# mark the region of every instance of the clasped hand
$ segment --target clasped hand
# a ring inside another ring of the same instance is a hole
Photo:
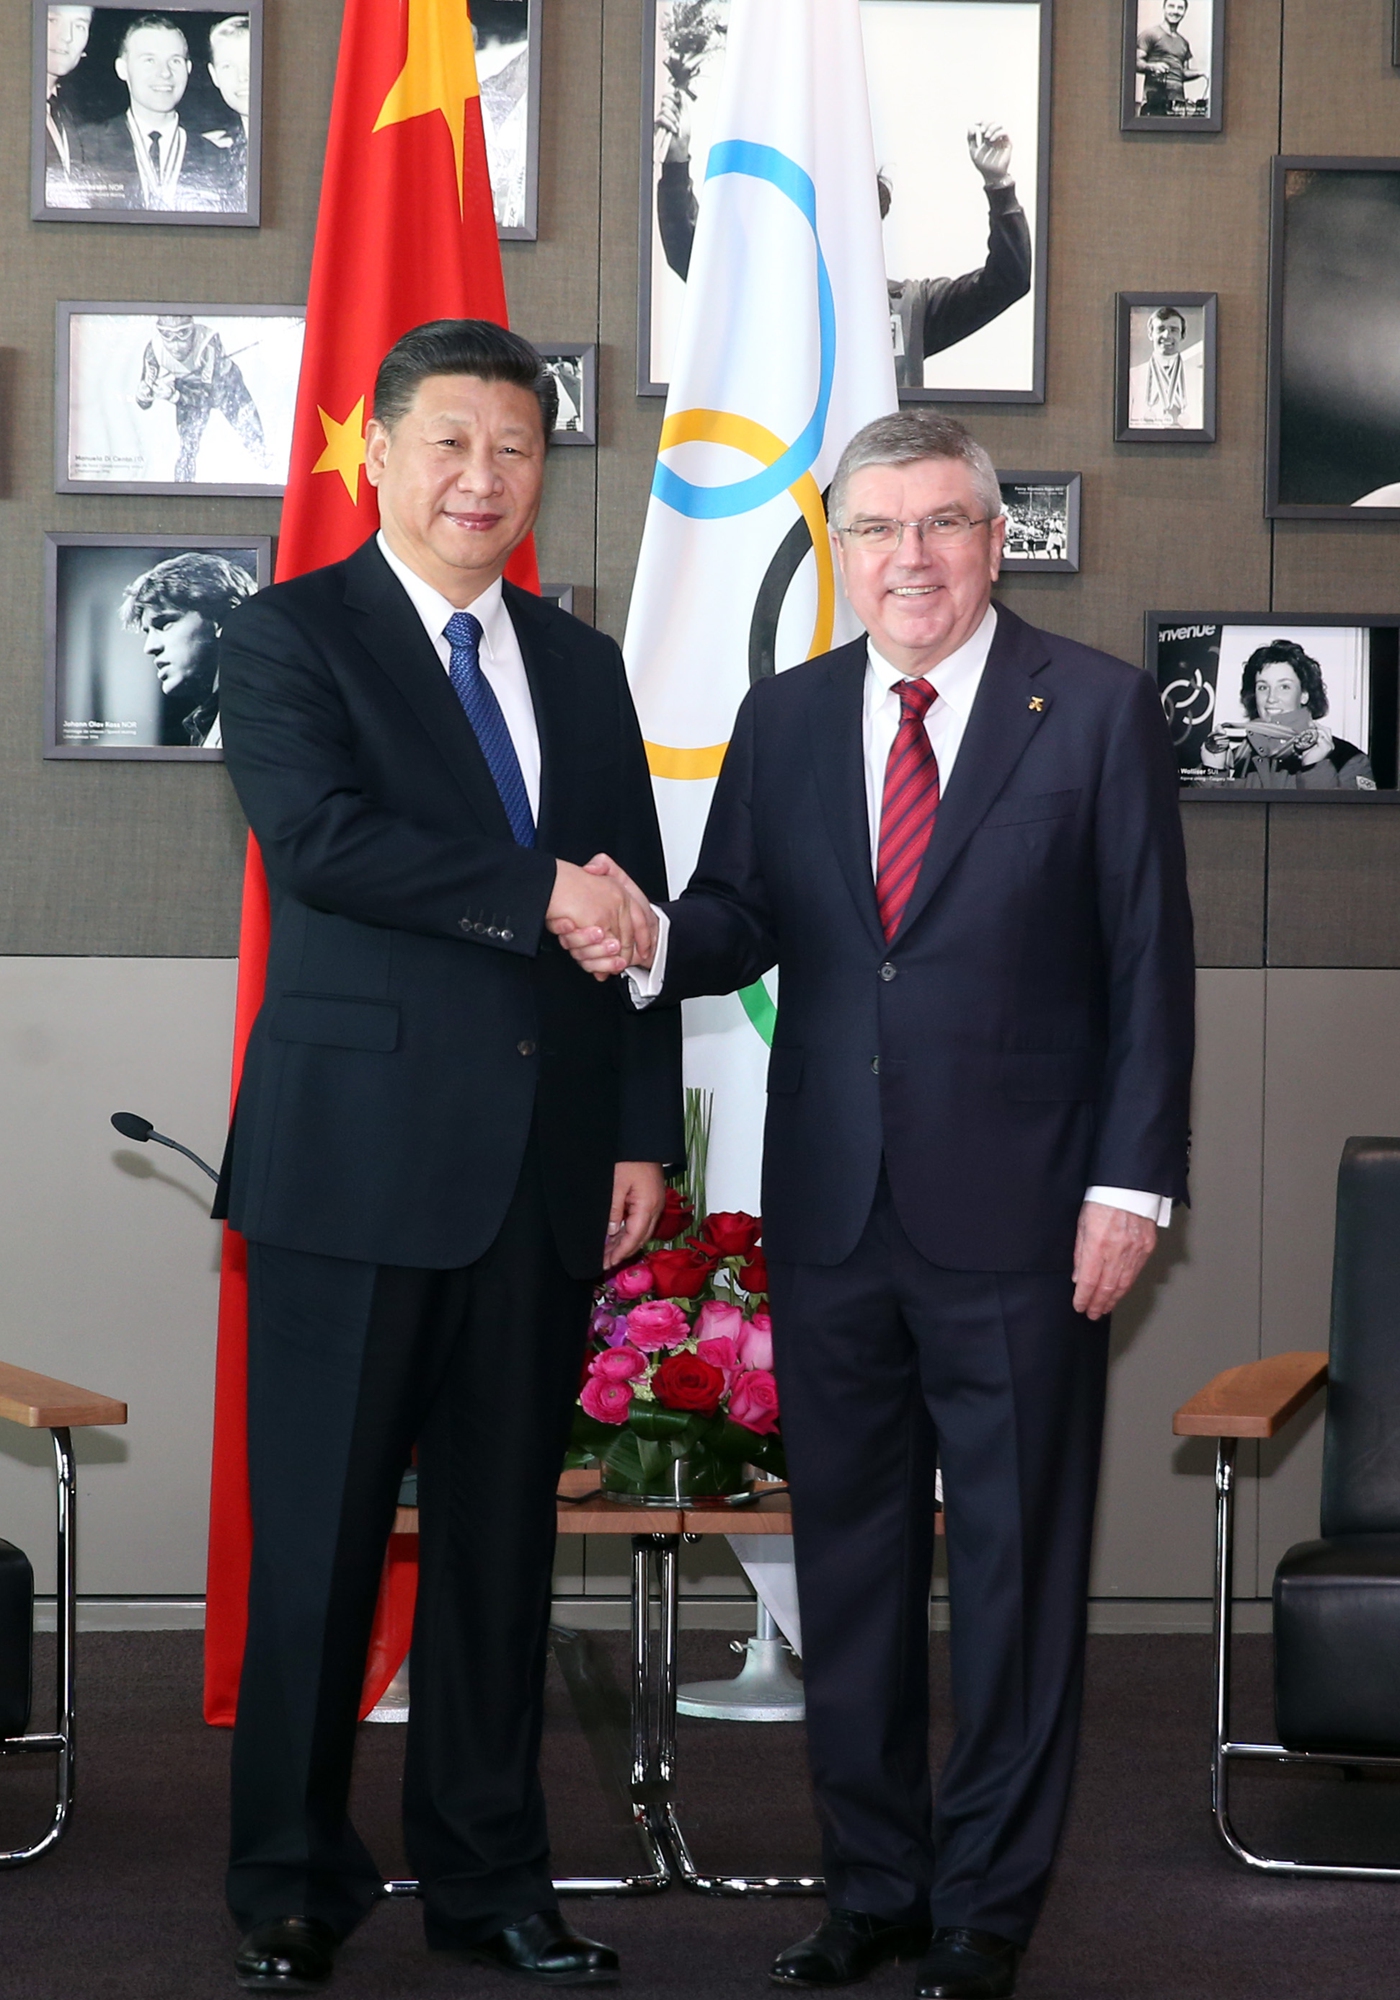
[[[631,966],[649,967],[655,952],[658,928],[654,912],[642,891],[608,855],[598,854],[582,868],[561,860],[557,864],[556,883],[546,914],[546,925],[583,969],[602,982]]]

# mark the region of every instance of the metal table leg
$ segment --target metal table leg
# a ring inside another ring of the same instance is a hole
[[[52,1433],[57,1475],[56,1530],[57,1566],[56,1645],[56,1729],[51,1732],[37,1732],[0,1740],[0,1754],[44,1752],[57,1754],[55,1807],[48,1829],[38,1841],[27,1847],[0,1853],[0,1867],[16,1867],[37,1859],[61,1838],[66,1829],[74,1792],[74,1677],[77,1599],[76,1586],[76,1472],[69,1428],[54,1427]]]

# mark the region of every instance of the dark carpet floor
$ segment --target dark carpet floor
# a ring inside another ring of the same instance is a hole
[[[1208,1642],[1194,1637],[1097,1637],[1090,1644],[1089,1690],[1078,1784],[1058,1872],[1019,1987],[1024,2000],[1388,2000],[1400,1989],[1400,1886],[1258,1879],[1232,1861],[1215,1841],[1207,1810]],[[81,1761],[76,1815],[66,1840],[39,1864],[0,1876],[0,1994],[7,2000],[156,1996],[195,2000],[231,1994],[233,1930],[220,1901],[228,1737],[199,1721],[200,1636],[194,1634],[88,1635],[79,1642]],[[817,1862],[800,1727],[681,1722],[680,1814],[701,1868],[797,1870]],[[770,1954],[811,1926],[812,1902],[709,1900],[676,1890],[651,1900],[570,1902],[574,1921],[622,1950],[625,1988],[638,2000],[666,1994],[732,2000],[765,1992]],[[1238,1783],[1238,1820],[1252,1838],[1298,1852],[1400,1862],[1400,1786],[1264,1768]],[[559,1872],[636,1866],[635,1852],[557,1666],[552,1666],[544,1762]],[[498,2000],[520,1984],[427,1955],[414,1903],[383,1905],[341,1952],[334,1989],[347,2000],[441,2000],[467,1992]],[[395,1825],[401,1729],[363,1729],[355,1816],[388,1874],[404,1870]],[[0,1765],[0,1842],[10,1845],[42,1823],[51,1760]],[[1268,1641],[1240,1642],[1238,1732],[1268,1730]],[[682,1635],[682,1678],[728,1674],[735,1664],[721,1635]],[[909,1968],[886,1968],[869,1985],[884,2000],[911,1989]],[[594,1640],[620,1676],[626,1643],[620,1633]],[[934,1654],[935,1713],[947,1716],[942,1645]]]

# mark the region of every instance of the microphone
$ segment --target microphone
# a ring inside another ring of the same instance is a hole
[[[129,1112],[117,1112],[111,1116],[111,1124],[120,1135],[138,1143],[154,1142],[177,1151],[196,1165],[213,1181],[218,1182],[219,1176],[202,1158],[179,1142],[156,1131],[150,1121],[137,1114]]]

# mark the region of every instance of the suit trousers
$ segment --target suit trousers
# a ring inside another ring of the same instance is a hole
[[[808,1740],[830,1905],[888,1917],[931,1914],[934,1924],[982,1928],[1024,1945],[1038,1915],[1068,1798],[1081,1704],[1088,1569],[1103,1419],[1108,1329],[1073,1312],[1070,1274],[965,1272],[937,1267],[917,1253],[899,1222],[883,1172],[870,1218],[854,1253],[835,1267],[770,1261],[771,1302],[803,1629]],[[936,1464],[943,1472],[955,1736],[933,1801],[928,1744],[928,1610],[934,1542]]]
[[[422,1883],[429,1945],[467,1945],[554,1901],[538,1762],[555,1528],[555,1490],[571,1424],[592,1288],[563,1269],[546,1212],[537,1146],[532,1138],[499,1236],[475,1264],[450,1271],[377,1266],[249,1242],[248,1454],[254,1533],[247,1641],[233,1743],[229,1904],[243,1929],[293,1913],[317,1917],[345,1936],[380,1895],[383,1877],[349,1820],[347,1805],[361,1688],[380,1575],[402,1475],[417,1445],[420,1577],[412,1644],[403,1812],[407,1857]]]

